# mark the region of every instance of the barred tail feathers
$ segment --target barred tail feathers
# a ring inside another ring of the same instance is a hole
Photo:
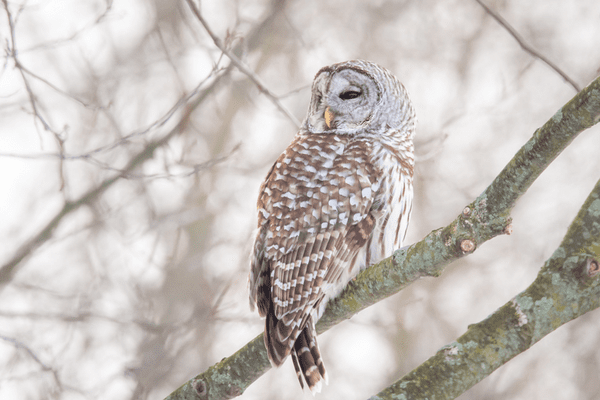
[[[323,382],[328,383],[328,377],[320,352],[316,338],[316,332],[311,319],[306,325],[295,342],[292,353],[292,358],[298,379],[302,388],[304,388],[304,381],[313,394],[321,392]]]
[[[302,388],[305,382],[313,394],[321,391],[323,381],[327,382],[327,375],[316,339],[316,332],[310,315],[306,315],[301,322],[292,320],[288,321],[278,319],[271,308],[266,319],[264,340],[270,362],[275,368],[281,365],[291,353],[295,370]]]

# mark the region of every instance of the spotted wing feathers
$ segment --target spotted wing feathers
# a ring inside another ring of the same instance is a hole
[[[279,366],[292,351],[304,378],[311,389],[326,376],[320,357],[311,316],[326,296],[337,289],[339,279],[350,265],[373,231],[374,219],[371,210],[375,191],[379,188],[380,175],[366,156],[370,151],[368,141],[353,140],[333,135],[314,135],[300,135],[278,159],[264,182],[258,202],[259,214],[259,230],[255,244],[250,279],[250,302],[258,305],[259,313],[267,318],[265,329],[265,343],[272,363]],[[311,349],[312,358],[303,351],[305,347]],[[300,337],[303,341],[307,346],[299,344]],[[318,371],[318,379],[313,371]]]

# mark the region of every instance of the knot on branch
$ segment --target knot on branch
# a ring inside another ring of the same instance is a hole
[[[472,252],[475,250],[476,246],[473,240],[469,239],[464,239],[460,241],[460,247],[463,254],[467,254]]]
[[[599,284],[596,280],[600,273],[600,264],[596,258],[588,254],[582,254],[580,255],[575,255],[564,259],[563,264],[562,272],[569,274],[573,278],[581,285],[580,289],[592,286],[596,286]]]
[[[503,234],[510,235],[512,232],[512,220],[509,214],[510,209],[503,212],[495,212],[488,207],[488,198],[482,195],[469,205],[464,208],[459,217],[460,222],[462,227],[471,231],[471,236],[477,239],[477,242],[482,243],[492,238]]]
[[[207,392],[207,387],[205,383],[202,379],[196,379],[192,381],[192,386],[198,397],[202,399],[207,398],[208,390]]]
[[[227,388],[226,397],[228,399],[234,398],[240,396],[243,392],[241,388],[237,386],[230,386]]]
[[[585,270],[586,275],[590,278],[592,278],[596,276],[600,273],[600,266],[597,260],[596,260],[592,258],[588,258],[586,263]]]

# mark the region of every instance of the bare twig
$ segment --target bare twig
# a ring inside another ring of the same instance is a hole
[[[100,146],[92,150],[79,154],[70,154],[65,152],[53,153],[20,154],[16,153],[6,153],[0,152],[0,157],[4,157],[28,159],[41,159],[52,158],[64,160],[88,160],[95,164],[100,164],[92,157],[119,148],[123,145],[129,143],[133,139],[137,137],[143,136],[152,130],[163,126],[171,119],[174,114],[191,101],[200,91],[210,79],[224,71],[224,69],[217,68],[212,70],[210,74],[204,79],[188,94],[175,103],[166,113],[148,126],[125,135],[115,142]],[[67,96],[71,96],[54,86],[50,82],[42,81],[54,89]],[[74,100],[80,102],[83,106],[88,107],[88,105],[81,103],[78,99],[71,97]],[[105,107],[99,106],[100,111],[106,111]],[[23,69],[26,73],[30,73],[27,69]],[[116,170],[113,167],[108,169]]]
[[[223,162],[227,160],[242,146],[238,142],[228,153],[197,164],[189,165],[184,165],[188,170],[177,173],[140,174],[113,167],[106,163],[99,161],[92,157],[87,158],[103,169],[116,172],[122,174],[124,178],[131,179],[141,179],[146,180],[161,179],[182,178],[189,177]]]
[[[19,49],[19,53],[22,54],[33,52],[41,49],[46,50],[62,46],[66,46],[68,45],[88,32],[91,28],[96,26],[103,21],[112,9],[113,0],[109,0],[104,2],[105,9],[96,17],[86,23],[81,28],[74,30],[76,31],[67,37],[55,38],[49,41],[43,41],[29,47]]]
[[[38,80],[42,82],[57,92],[87,108],[98,108],[89,104],[69,93],[58,87],[49,81],[42,77],[36,74],[24,66],[20,64],[18,66],[23,74],[25,73]]]
[[[508,22],[497,13],[486,5],[482,0],[474,0],[482,6],[487,13],[509,32],[522,48],[524,50],[534,57],[539,59],[546,64],[556,72],[578,92],[581,91],[581,87],[563,71],[556,65],[539,52],[532,48]]]
[[[292,96],[302,91],[309,90],[310,90],[311,86],[310,84],[306,84],[308,85],[304,85],[296,89],[290,91],[284,94],[279,96],[280,99]]]
[[[22,350],[30,356],[33,361],[41,367],[42,371],[51,373],[53,377],[55,382],[59,389],[63,389],[63,384],[58,373],[58,371],[42,361],[40,359],[33,350],[23,343],[17,339],[0,335],[0,340],[10,343],[18,350]],[[69,386],[68,389],[74,389]]]
[[[32,108],[32,111],[36,119],[40,121],[45,130],[56,134],[39,112],[36,99],[23,70],[22,66],[17,56],[14,21],[8,5],[7,0],[2,0],[3,2],[7,17],[10,33],[10,43],[7,47],[7,56],[13,59],[16,67],[19,71],[22,78],[29,97],[29,101]]]
[[[49,371],[53,369],[42,361],[39,358],[30,348],[17,339],[0,335],[0,339],[6,342],[10,343],[17,349],[25,351],[44,371]]]
[[[202,16],[198,8],[195,4],[193,0],[186,0],[190,8],[212,39],[215,45],[231,60],[233,64],[253,82],[261,92],[265,94],[273,103],[296,127],[300,127],[300,121],[288,110],[283,106],[278,97],[271,93],[265,85],[255,73],[243,64],[243,62],[230,51],[227,48],[210,28]]]

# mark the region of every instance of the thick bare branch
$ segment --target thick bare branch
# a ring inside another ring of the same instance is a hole
[[[456,341],[445,346],[432,357],[398,381],[369,400],[376,400],[406,398],[439,400],[444,399],[453,399],[486,377],[514,357],[527,350],[545,336],[566,323],[600,306],[600,182],[599,180],[571,225],[560,246],[546,262],[535,280],[529,287],[481,322],[470,326],[467,332]]]

